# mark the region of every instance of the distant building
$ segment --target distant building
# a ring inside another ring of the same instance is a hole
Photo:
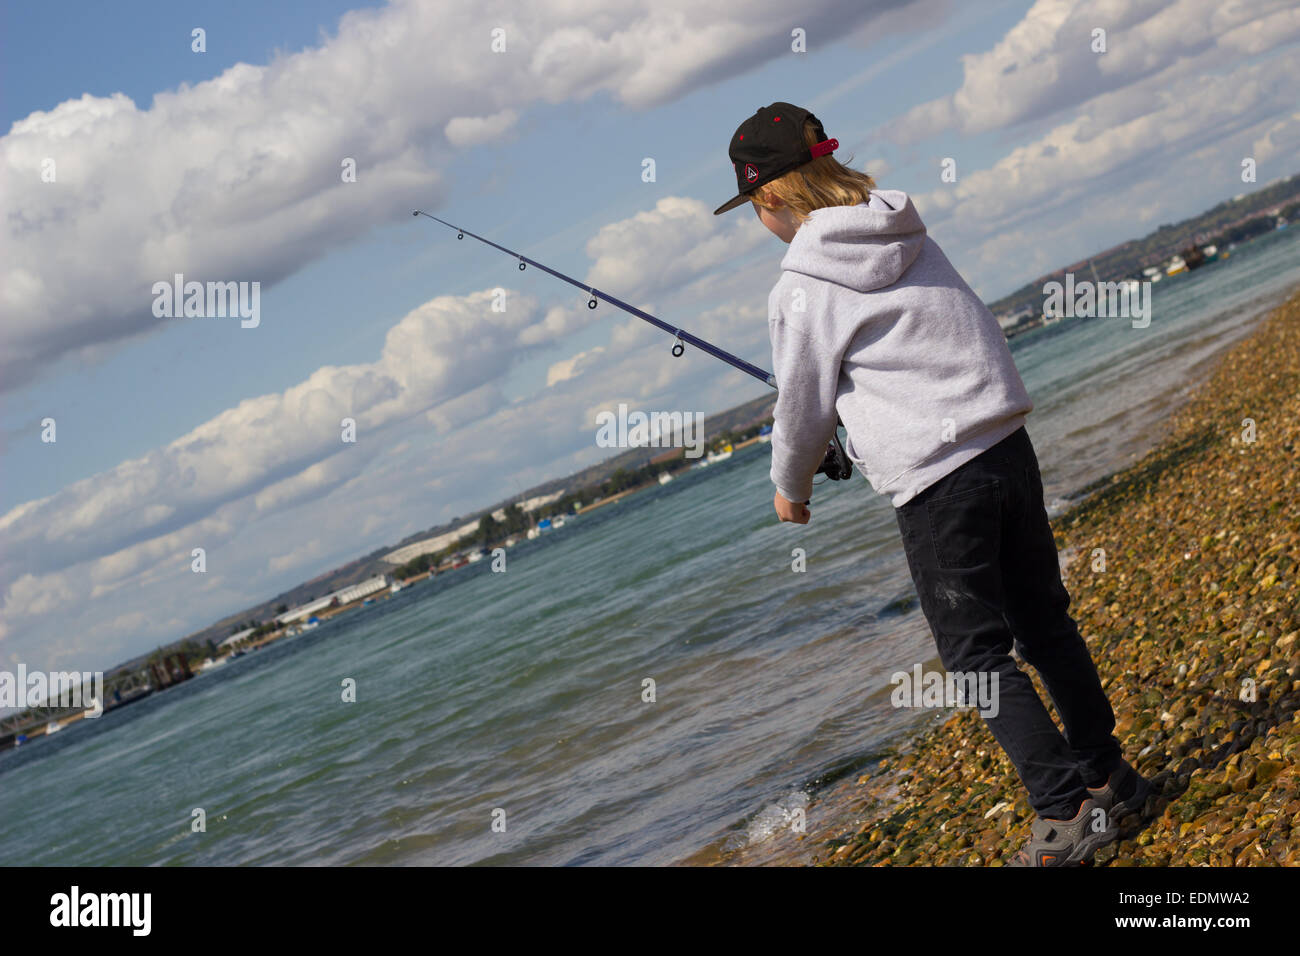
[[[332,600],[332,595],[330,595],[290,610],[276,617],[276,623],[287,624],[301,619],[317,611],[328,607]]]
[[[388,588],[391,582],[386,575],[379,575],[333,593],[330,598],[337,598],[339,604],[344,605],[363,598]]]
[[[1028,306],[1015,313],[998,315],[997,319],[1002,329],[1006,330],[1015,326],[1034,317],[1035,313],[1033,309]]]
[[[400,566],[422,555],[440,551],[466,536],[477,530],[481,519],[476,519],[449,532],[406,545],[384,556],[382,560],[391,565]]]
[[[449,532],[406,545],[383,556],[382,560],[386,563],[395,566],[401,566],[423,555],[441,551],[477,531],[482,517],[476,517],[471,521]],[[566,492],[562,489],[551,494],[536,496],[517,502],[518,507],[526,513],[560,499]],[[491,513],[496,521],[505,520],[505,509],[501,508]]]
[[[387,575],[378,575],[354,585],[341,589],[309,603],[289,610],[275,618],[277,623],[286,624],[300,620],[318,611],[334,605],[345,605],[364,598],[389,587],[391,582]]]
[[[248,628],[232,635],[221,642],[218,647],[223,648],[232,646],[252,634],[255,628]]]
[[[536,496],[519,502],[518,505],[520,509],[526,512],[531,512],[544,505],[549,504],[560,499],[565,493],[565,489],[561,489],[551,494]]]

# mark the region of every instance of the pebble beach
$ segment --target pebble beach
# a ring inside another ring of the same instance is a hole
[[[1098,852],[1093,866],[1271,866],[1300,864],[1300,439],[1300,292],[1263,319],[1254,334],[1231,348],[1168,425],[1167,437],[1133,465],[1085,489],[1081,502],[1053,521],[1075,617],[1095,659],[1118,722],[1115,732],[1129,761],[1156,784],[1143,830]],[[959,710],[883,760],[866,776],[843,782],[808,812],[808,832],[798,839],[799,851],[780,862],[868,866],[910,865],[1001,866],[1028,839],[1033,815],[1015,771],[975,710]]]

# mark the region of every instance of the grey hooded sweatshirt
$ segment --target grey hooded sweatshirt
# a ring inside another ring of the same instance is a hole
[[[769,325],[778,395],[774,413],[771,478],[778,492],[791,501],[806,501],[839,415],[847,433],[846,451],[875,490],[900,506],[945,475],[1020,428],[1033,407],[997,321],[929,236],[909,196],[899,190],[873,191],[869,203],[816,209],[797,231],[781,264],[784,272],[769,296]]]

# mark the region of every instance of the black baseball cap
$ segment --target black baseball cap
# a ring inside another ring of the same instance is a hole
[[[715,216],[745,203],[757,188],[821,156],[833,152],[838,146],[838,140],[827,138],[821,123],[811,112],[785,102],[777,102],[758,110],[738,127],[729,145],[729,153],[737,178],[739,194],[715,210]],[[804,133],[805,120],[811,120],[818,136],[818,143],[810,148],[805,144]]]

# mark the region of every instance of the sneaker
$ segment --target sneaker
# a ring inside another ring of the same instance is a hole
[[[1105,808],[1090,796],[1084,800],[1074,818],[1065,820],[1037,817],[1031,827],[1031,839],[1013,855],[1006,865],[1015,867],[1033,867],[1081,865],[1090,861],[1097,850],[1120,837],[1119,830]],[[1104,826],[1098,831],[1096,823],[1104,820]]]
[[[1087,787],[1090,798],[1113,818],[1122,835],[1126,837],[1142,825],[1144,807],[1153,790],[1151,782],[1142,776],[1123,759],[1103,785],[1097,788]],[[1119,794],[1130,794],[1124,799],[1119,799]]]

